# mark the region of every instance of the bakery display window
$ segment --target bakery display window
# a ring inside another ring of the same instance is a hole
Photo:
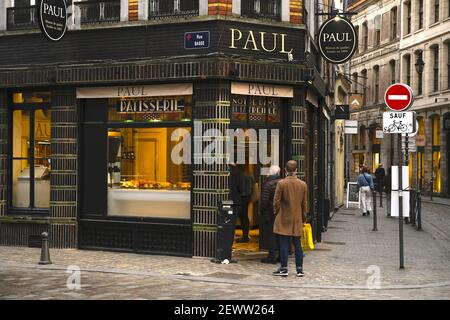
[[[131,216],[163,218],[190,219],[190,200],[191,176],[189,164],[184,161],[190,158],[190,127],[161,127],[148,128],[109,128],[108,133],[108,216]]]

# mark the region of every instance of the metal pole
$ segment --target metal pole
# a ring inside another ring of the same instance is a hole
[[[405,138],[405,166],[409,167],[409,135],[410,134],[406,133]],[[409,222],[409,218],[407,217],[404,219],[406,224],[410,223]],[[408,181],[409,179],[409,173],[408,175]],[[408,188],[409,190],[409,185]]]
[[[372,231],[378,231],[377,226],[377,214],[376,197],[376,190],[373,190],[373,201],[374,205],[373,212],[373,227]]]
[[[399,165],[398,170],[398,182],[399,204],[399,253],[400,265],[400,269],[404,269],[403,235],[403,217],[402,188],[402,164],[403,160],[402,143],[402,137],[400,133],[398,136],[398,161]]]
[[[384,181],[382,180],[380,180],[380,205],[381,209],[383,206],[382,201],[383,195],[382,197],[383,191],[383,187]]]

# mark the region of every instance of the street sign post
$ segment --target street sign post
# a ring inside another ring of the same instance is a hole
[[[403,168],[402,134],[406,134],[406,144],[408,144],[408,134],[416,133],[416,117],[414,112],[407,112],[413,103],[414,98],[412,89],[408,85],[402,83],[398,83],[390,85],[385,93],[384,99],[387,107],[394,112],[385,112],[383,115],[383,133],[398,133],[398,155],[399,163],[398,168]],[[404,257],[403,234],[403,178],[402,171],[404,170],[398,169],[398,184],[397,188],[393,188],[392,198],[396,197],[391,201],[396,201],[398,196],[399,235],[399,247],[400,269],[404,269]],[[406,145],[406,153],[408,153],[408,145]],[[408,165],[408,159],[405,164]]]

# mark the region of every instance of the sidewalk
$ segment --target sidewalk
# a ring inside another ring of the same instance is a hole
[[[382,208],[378,208],[378,232],[372,232],[372,217],[362,217],[358,209],[351,208],[347,209],[343,208],[338,211],[329,223],[327,232],[323,234],[323,242],[317,244],[316,250],[306,253],[304,264],[306,277],[301,279],[290,276],[286,280],[270,275],[278,266],[259,263],[259,258],[265,254],[250,254],[239,259],[239,263],[226,265],[211,263],[209,259],[197,258],[186,258],[111,252],[79,250],[71,249],[61,250],[51,249],[51,258],[54,264],[47,266],[39,266],[40,249],[17,247],[0,247],[0,270],[15,268],[33,270],[56,270],[65,271],[68,265],[78,265],[83,272],[96,272],[104,274],[118,274],[143,277],[153,277],[159,279],[185,280],[205,283],[234,284],[242,286],[350,290],[368,290],[367,283],[373,268],[379,269],[381,290],[399,290],[429,288],[439,288],[446,299],[450,299],[450,253],[447,247],[437,240],[426,230],[419,232],[407,225],[404,226],[405,260],[405,270],[399,270],[398,230],[398,220],[386,217]],[[290,257],[290,270],[295,270],[292,257]]]

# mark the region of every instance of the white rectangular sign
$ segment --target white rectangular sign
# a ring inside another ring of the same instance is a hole
[[[357,183],[355,182],[348,182],[347,187],[347,203],[346,207],[349,208],[349,205],[359,206],[357,207],[360,208],[360,191]]]
[[[393,191],[391,191],[391,216],[395,217],[399,217],[399,192],[394,190],[398,190],[398,166],[392,166],[391,172],[392,176],[392,180],[391,186]],[[410,199],[410,191],[403,191],[402,194],[403,213],[403,217],[409,217],[410,207],[409,209]],[[409,166],[403,166],[402,175],[402,184],[403,190],[409,190]]]
[[[384,138],[384,134],[382,130],[376,130],[376,138],[378,139],[382,139]]]
[[[107,87],[96,87],[76,88],[76,95],[77,99],[104,98],[117,98],[150,97],[178,96],[183,95],[193,95],[193,83],[178,83],[176,84],[152,85],[115,86]]]
[[[408,138],[408,151],[411,152],[417,152],[416,137],[417,136],[411,136],[409,137]],[[406,151],[406,138],[402,136],[402,150],[405,151]]]
[[[231,82],[231,93],[234,94],[244,95],[259,96],[276,97],[293,98],[293,87],[289,86],[282,86],[269,84],[255,83]]]
[[[413,133],[415,130],[415,112],[383,112],[383,133]]]
[[[345,120],[344,127],[344,133],[347,134],[357,134],[358,132],[358,121],[354,120]]]

